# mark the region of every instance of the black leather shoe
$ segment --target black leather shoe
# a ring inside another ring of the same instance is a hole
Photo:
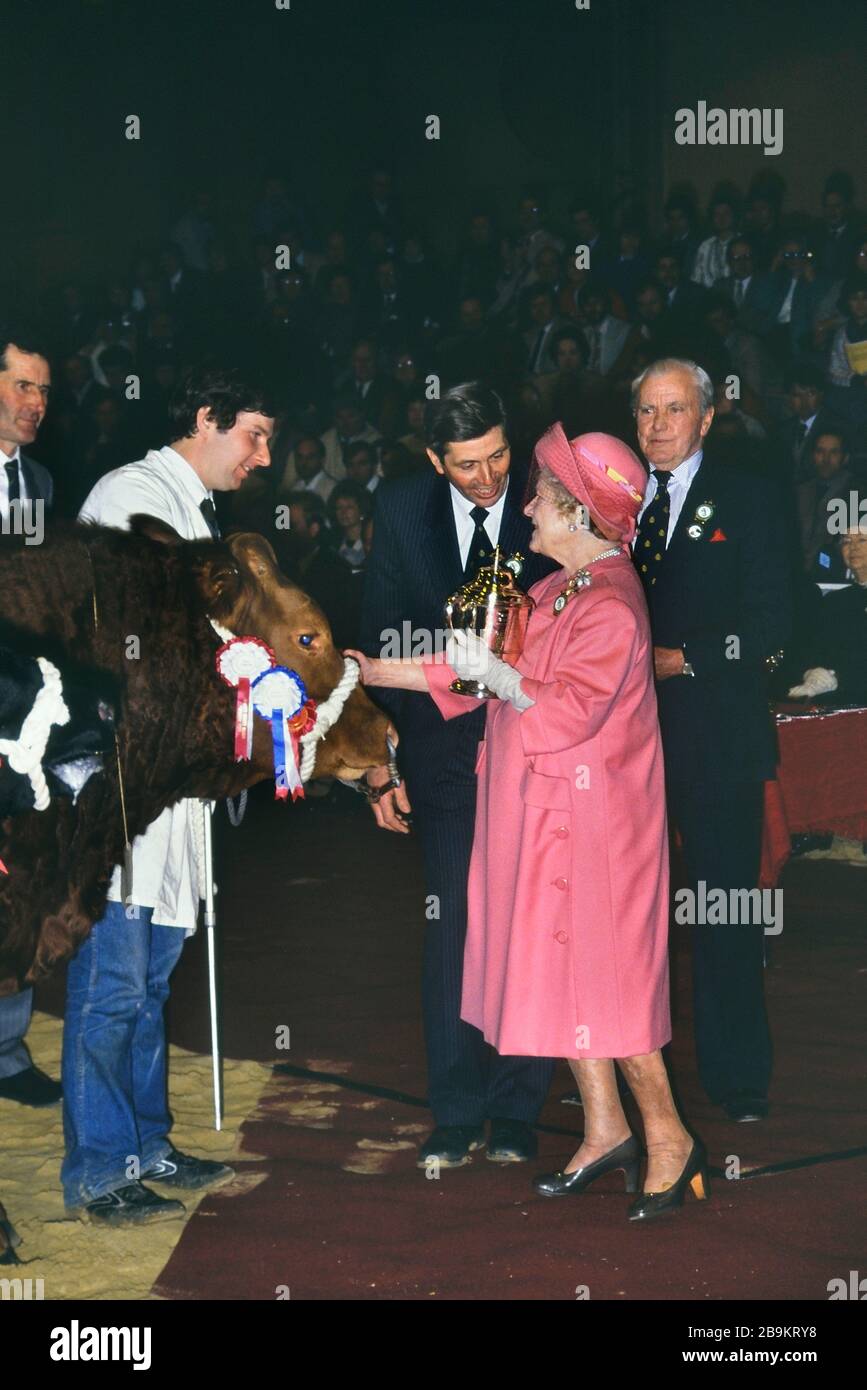
[[[534,1190],[541,1195],[551,1197],[581,1193],[597,1178],[611,1171],[623,1170],[625,1178],[625,1189],[628,1194],[638,1191],[638,1183],[641,1148],[635,1136],[630,1136],[627,1140],[593,1163],[570,1172],[561,1171],[537,1176],[533,1181]]]
[[[62,1100],[62,1086],[35,1067],[32,1066],[0,1081],[0,1097],[33,1107],[45,1107],[55,1105]]]
[[[536,1157],[538,1149],[537,1137],[532,1126],[526,1122],[508,1118],[491,1118],[486,1158],[497,1163],[524,1162]]]
[[[142,1173],[142,1180],[156,1182],[160,1184],[192,1190],[210,1186],[222,1185],[235,1177],[235,1170],[229,1166],[216,1161],[200,1159],[180,1152],[172,1148],[167,1155]]]
[[[682,1206],[687,1186],[698,1200],[705,1200],[709,1195],[709,1185],[707,1171],[707,1159],[704,1147],[699,1141],[695,1141],[680,1176],[671,1186],[657,1193],[647,1192],[641,1194],[629,1207],[628,1220],[636,1221],[653,1219]]]
[[[769,1103],[766,1097],[760,1093],[747,1090],[740,1090],[732,1093],[723,1100],[722,1104],[728,1118],[736,1122],[748,1122],[757,1121],[767,1118],[769,1111]]]
[[[101,1196],[86,1204],[85,1209],[91,1221],[115,1227],[134,1224],[146,1224],[162,1220],[177,1219],[184,1215],[185,1209],[181,1202],[160,1197],[137,1181],[120,1187]]]
[[[442,1125],[435,1128],[420,1149],[417,1163],[417,1167],[427,1167],[431,1160],[437,1160],[440,1167],[449,1168],[463,1166],[469,1162],[470,1153],[482,1147],[485,1142],[484,1128],[480,1125]]]

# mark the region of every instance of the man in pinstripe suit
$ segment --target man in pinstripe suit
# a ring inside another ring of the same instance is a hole
[[[535,1156],[536,1142],[532,1126],[545,1099],[554,1063],[545,1059],[498,1056],[460,1015],[463,952],[467,917],[466,891],[475,817],[477,746],[484,734],[485,706],[446,723],[428,694],[376,690],[397,725],[405,784],[387,791],[373,809],[382,827],[406,833],[410,799],[423,848],[429,908],[423,963],[423,1004],[430,1101],[436,1127],[420,1150],[419,1165],[462,1166],[486,1142],[485,1121],[491,1120],[486,1156],[496,1162],[522,1161]],[[526,588],[553,568],[553,562],[528,553],[530,526],[521,511],[525,479],[512,471],[504,408],[498,394],[477,381],[454,387],[427,407],[426,427],[431,470],[379,487],[376,496],[373,545],[367,568],[361,646],[369,655],[381,655],[390,633],[432,636],[444,626],[444,602],[489,559],[497,543],[505,556],[519,551],[527,557],[521,583]],[[384,767],[367,774],[372,786],[385,786],[389,774]]]

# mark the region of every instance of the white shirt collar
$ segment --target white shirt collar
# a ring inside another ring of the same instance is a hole
[[[165,445],[161,449],[150,451],[159,456],[171,469],[176,476],[178,481],[191,498],[197,508],[204,497],[213,499],[212,494],[186,459],[169,445]]]
[[[471,522],[470,512],[478,504],[467,498],[450,482],[449,486],[453,507]],[[488,512],[488,520],[496,522],[498,528],[502,515],[508,490],[508,484],[498,501],[492,506],[484,509]]]
[[[669,490],[674,485],[685,492],[688,490],[700,466],[703,456],[703,450],[699,449],[685,460],[669,473]],[[656,488],[656,481],[651,473],[649,480]]]
[[[8,462],[16,461],[20,464],[20,446],[16,446],[15,450],[11,456],[7,456],[3,450],[0,450],[0,466],[4,466]]]

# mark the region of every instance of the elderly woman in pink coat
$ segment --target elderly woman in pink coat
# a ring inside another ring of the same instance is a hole
[[[625,1117],[615,1076],[617,1061],[641,1110],[647,1154],[646,1181],[628,1213],[631,1220],[648,1219],[681,1205],[688,1185],[699,1198],[707,1192],[706,1155],[678,1117],[660,1050],[671,1038],[667,965],[668,857],[663,764],[653,681],[651,640],[645,599],[629,553],[647,475],[633,451],[615,438],[595,432],[569,441],[555,423],[536,445],[537,485],[526,512],[533,522],[531,548],[558,560],[563,568],[532,587],[535,604],[517,668],[497,659],[473,633],[458,632],[449,637],[445,661],[362,661],[364,682],[430,691],[445,719],[464,713],[473,700],[448,689],[455,676],[484,681],[500,698],[490,706],[477,766],[478,795],[463,979],[462,1014],[502,1055],[565,1056],[580,1088],[585,1117],[584,1141],[563,1170],[536,1178],[535,1189],[545,1196],[577,1195],[607,1171],[623,1170],[629,1193],[637,1193],[641,1148]]]

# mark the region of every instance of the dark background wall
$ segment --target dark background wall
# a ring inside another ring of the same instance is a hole
[[[136,241],[165,233],[197,183],[212,186],[231,219],[247,222],[260,177],[269,169],[288,173],[326,230],[373,160],[389,161],[419,226],[447,248],[465,211],[478,199],[490,199],[508,216],[523,183],[532,178],[548,189],[556,209],[579,187],[599,188],[604,197],[635,186],[657,214],[666,182],[686,178],[705,196],[719,177],[729,174],[743,183],[757,166],[772,166],[786,177],[795,200],[814,212],[822,174],[838,163],[858,176],[865,119],[864,59],[867,7],[844,0],[731,0],[713,4],[682,0],[592,0],[589,11],[577,11],[572,0],[438,1],[296,0],[283,12],[270,0],[189,0],[173,5],[135,0],[6,0],[0,20],[4,140],[1,287],[38,287],[74,272],[84,276],[122,270]],[[738,149],[681,149],[673,143],[673,110],[702,98],[721,104],[784,105],[786,150],[776,161]],[[424,118],[434,112],[443,124],[439,143],[424,139]],[[142,118],[141,141],[124,139],[124,120],[131,113]]]

